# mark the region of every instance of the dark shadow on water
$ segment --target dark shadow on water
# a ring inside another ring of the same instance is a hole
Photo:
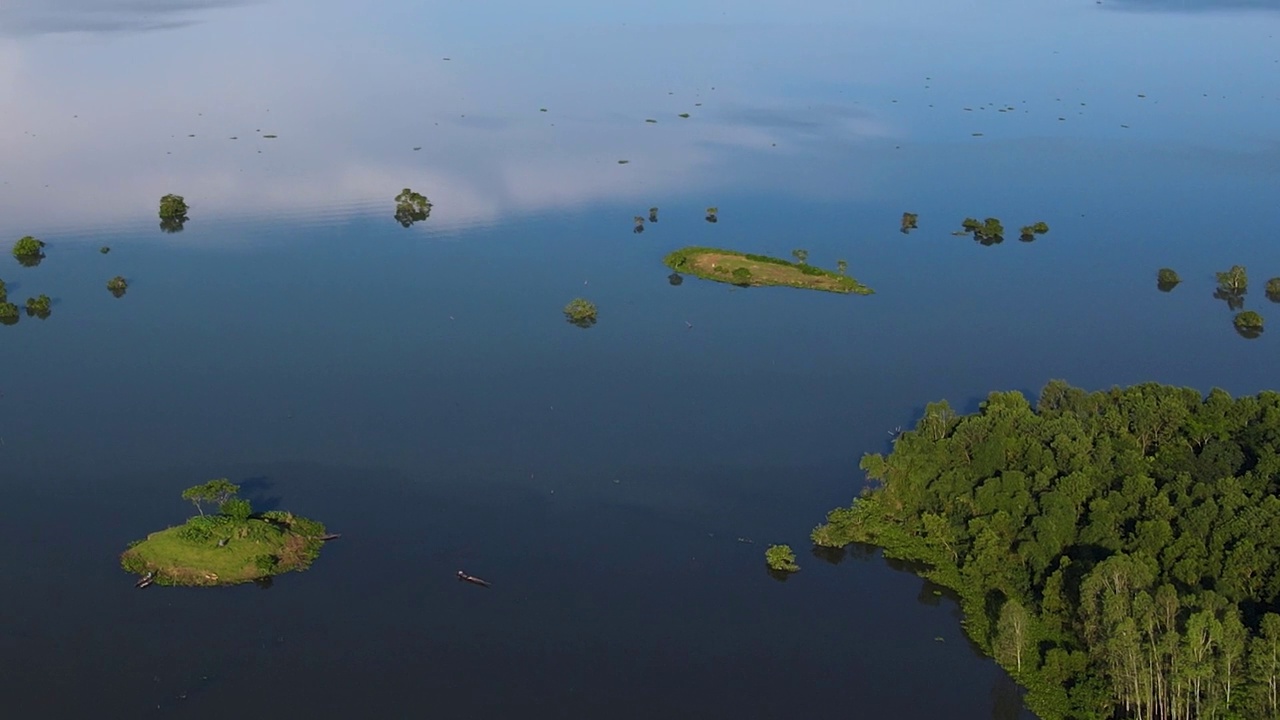
[[[240,488],[239,495],[250,502],[255,512],[263,512],[281,509],[282,497],[269,493],[274,484],[269,478],[261,476],[246,478],[238,483]]]
[[[1176,288],[1179,282],[1162,282],[1158,281],[1157,285],[1157,289],[1162,292],[1168,293],[1169,292]]]
[[[773,580],[780,582],[786,582],[793,573],[773,569],[766,567],[766,571]]]
[[[1222,288],[1218,288],[1213,292],[1213,297],[1227,303],[1229,310],[1234,311],[1241,310],[1244,306],[1244,298],[1245,292],[1233,292]]]
[[[253,580],[253,584],[262,590],[268,590],[272,588],[274,583],[274,576],[267,576]]]
[[[845,547],[837,548],[833,548],[815,545],[811,547],[810,552],[813,557],[832,565],[838,565],[845,560],[848,555],[848,551]]]
[[[1256,339],[1263,334],[1263,328],[1245,327],[1237,326],[1233,324],[1233,327],[1239,336],[1246,339]]]
[[[1024,692],[1007,673],[999,673],[994,681],[991,693],[992,705],[992,720],[1017,720],[1028,715],[1024,709],[1023,697]]]
[[[677,273],[673,272],[668,277],[668,281],[671,286],[680,286],[683,282],[683,277]]]

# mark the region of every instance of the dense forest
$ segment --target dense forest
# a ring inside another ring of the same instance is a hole
[[[915,427],[896,436],[890,455],[868,454],[860,462],[871,483],[849,508],[834,509],[812,535],[815,544],[834,548],[858,541],[882,547],[887,555],[921,562],[925,576],[958,591],[969,636],[1027,688],[1027,705],[1043,718],[1135,718],[1142,720],[1213,718],[1280,718],[1280,403],[1280,392],[1235,399],[1217,388],[1204,397],[1195,390],[1148,384],[1091,393],[1054,380],[1044,388],[1034,409],[1019,392],[993,392],[974,415],[958,415],[944,402],[930,404]]]

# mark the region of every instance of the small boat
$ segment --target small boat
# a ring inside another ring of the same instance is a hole
[[[324,535],[319,538],[320,541],[325,542],[340,538],[342,534],[338,533],[332,533]]]
[[[135,587],[140,589],[145,588],[154,583],[156,576],[156,571],[149,571],[135,583]]]
[[[457,573],[457,577],[460,581],[464,581],[484,587],[491,587],[490,583],[477,577],[467,574],[463,571],[459,570]]]

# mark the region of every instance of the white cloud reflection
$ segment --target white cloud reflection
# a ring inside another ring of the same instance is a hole
[[[723,185],[725,147],[761,149],[813,132],[813,118],[797,128],[760,120],[778,111],[751,105],[771,92],[782,94],[788,66],[798,70],[804,57],[763,72],[742,62],[777,33],[759,25],[709,33],[697,26],[668,26],[659,39],[614,34],[606,29],[546,28],[535,37],[494,44],[481,33],[455,38],[423,20],[423,31],[409,34],[386,26],[387,17],[359,19],[340,4],[307,4],[310,13],[298,21],[301,3],[279,2],[198,15],[207,21],[170,32],[96,36],[53,34],[0,37],[0,121],[0,232],[22,234],[153,221],[156,200],[167,191],[185,195],[199,216],[291,215],[385,203],[404,185],[426,193],[434,203],[432,226],[481,222],[499,215],[628,198],[644,201],[713,182]],[[226,3],[183,2],[183,12],[161,12],[157,3],[116,2],[113,17],[132,17],[135,30]],[[839,114],[830,116],[837,134],[881,136],[887,131],[869,114],[853,122]],[[36,17],[69,15],[87,1],[61,0],[61,8]]]

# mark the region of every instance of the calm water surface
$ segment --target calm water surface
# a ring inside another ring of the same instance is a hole
[[[11,299],[51,295],[53,316],[0,328],[0,478],[7,506],[0,527],[0,588],[6,601],[0,698],[19,717],[262,715],[500,717],[783,717],[834,712],[872,718],[1028,718],[1007,675],[968,647],[953,601],[869,551],[800,556],[803,572],[779,583],[764,571],[761,552],[772,541],[807,549],[808,530],[861,487],[857,461],[939,397],[969,411],[992,389],[1035,391],[1053,377],[1093,389],[1149,380],[1246,394],[1277,387],[1280,325],[1249,341],[1235,334],[1227,304],[1213,298],[1214,272],[1242,263],[1253,281],[1245,306],[1280,324],[1261,286],[1280,272],[1280,15],[1274,2],[1012,2],[812,3],[803,10],[760,3],[385,3],[375,11],[340,2],[170,2],[164,10],[120,0],[0,4],[0,242],[32,233],[49,244],[37,269],[0,259]],[[241,483],[256,506],[315,516],[343,535],[310,570],[259,588],[135,590],[116,559],[127,542],[186,517],[181,488],[220,475]],[[855,298],[667,280],[664,253],[692,243],[782,255],[804,247],[818,266],[843,260],[877,294]],[[405,230],[392,219],[392,197],[406,185],[432,198],[432,217]],[[991,248],[950,234],[966,216],[1002,218],[1010,237]],[[194,209],[181,234],[159,232],[155,201],[167,191],[185,195]],[[599,305],[599,325],[584,331],[565,324],[559,308],[579,294]],[[1154,287],[1159,267],[1176,268],[1185,282],[1167,295]],[[661,221],[634,235],[630,219],[657,205]],[[1015,229],[1040,219],[1052,232],[1023,244]],[[456,583],[459,567],[494,582],[489,591]],[[901,212],[919,212],[920,230],[898,234]],[[119,300],[104,287],[118,273],[131,283]]]

